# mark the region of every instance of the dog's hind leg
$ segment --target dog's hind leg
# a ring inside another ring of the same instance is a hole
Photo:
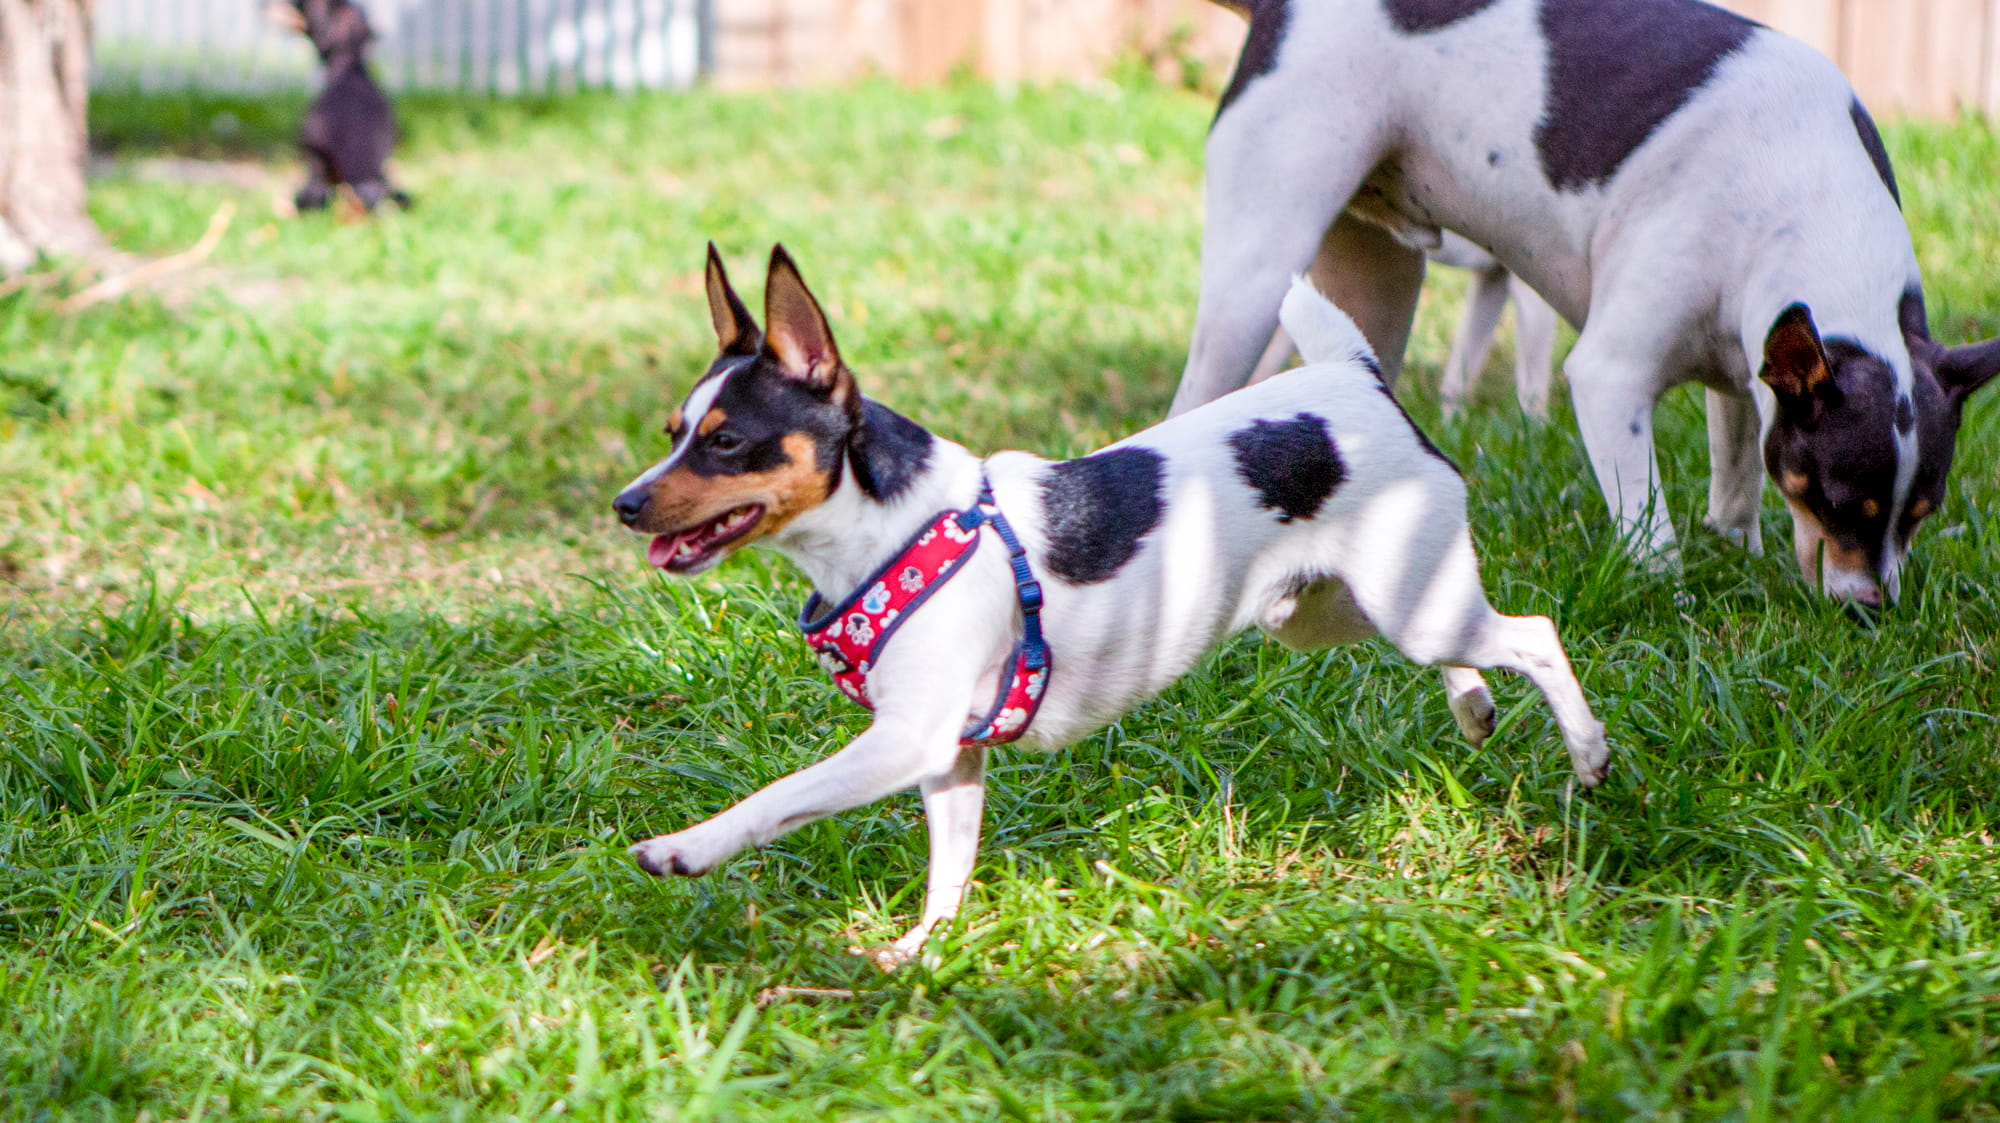
[[[1187,364],[1170,412],[1183,413],[1243,386],[1272,342],[1280,304],[1293,275],[1307,270],[1328,245],[1344,251],[1347,236],[1335,237],[1336,217],[1379,159],[1384,145],[1367,111],[1358,109],[1344,120],[1327,120],[1329,107],[1272,75],[1253,83],[1219,115],[1207,141],[1205,156],[1205,207],[1199,300]],[[1368,332],[1371,326],[1363,308],[1344,306]],[[1339,302],[1345,293],[1328,291]]]
[[[1259,625],[1275,640],[1296,651],[1312,651],[1361,641],[1379,634],[1375,623],[1362,610],[1349,586],[1339,578],[1327,577],[1309,583],[1291,595],[1277,600],[1265,613]],[[1495,726],[1497,714],[1488,685],[1476,669],[1446,664],[1440,667],[1451,711],[1463,735],[1476,748],[1482,745]]]
[[[1608,757],[1603,727],[1592,715],[1552,623],[1545,617],[1514,617],[1498,614],[1486,599],[1470,537],[1461,520],[1456,529],[1439,526],[1449,512],[1446,503],[1464,504],[1462,485],[1431,496],[1432,521],[1399,539],[1392,528],[1409,523],[1398,514],[1409,500],[1383,505],[1381,518],[1361,533],[1374,544],[1365,559],[1375,564],[1351,565],[1345,577],[1358,605],[1384,637],[1415,663],[1445,665],[1444,677],[1454,713],[1469,739],[1479,743],[1478,728],[1490,722],[1479,711],[1483,685],[1474,669],[1506,668],[1528,677],[1547,699],[1564,737],[1579,783],[1593,788],[1606,776]]]
[[[922,916],[918,923],[892,945],[875,951],[872,959],[886,971],[915,958],[935,926],[953,919],[961,905],[978,851],[985,792],[984,770],[986,755],[984,747],[970,746],[962,749],[952,772],[920,783],[930,845],[926,890]]]
[[[1464,313],[1438,389],[1445,418],[1455,418],[1485,365],[1496,330],[1509,296],[1509,274],[1500,266],[1474,270],[1472,285],[1467,295]]]
[[[1609,754],[1603,725],[1593,715],[1579,685],[1552,621],[1544,616],[1509,617],[1488,609],[1489,616],[1477,629],[1461,658],[1464,663],[1483,668],[1501,667],[1524,675],[1541,691],[1550,706],[1563,735],[1578,782],[1587,788],[1598,786],[1607,775]]]
[[[1546,420],[1553,373],[1553,358],[1559,314],[1521,278],[1508,275],[1508,289],[1515,308],[1515,379],[1518,404],[1525,414],[1537,420]]]

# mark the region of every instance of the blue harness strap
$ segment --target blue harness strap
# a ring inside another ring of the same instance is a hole
[[[967,512],[965,516],[978,516],[969,524],[961,516],[961,527],[970,530],[977,526],[980,518],[991,525],[1007,549],[1019,604],[1024,617],[1023,657],[1028,668],[1040,670],[1049,666],[1048,647],[1043,637],[1040,614],[1043,603],[1043,591],[1028,562],[1025,550],[994,498],[990,484],[982,480],[982,489],[976,506]]]
[[[982,478],[978,501],[967,510],[943,514],[889,562],[835,607],[828,610],[815,593],[804,607],[798,623],[827,671],[850,698],[873,709],[867,678],[880,651],[903,622],[944,582],[957,573],[978,544],[980,528],[990,526],[1006,548],[1023,622],[1023,637],[1011,651],[992,707],[960,735],[962,745],[991,745],[1015,741],[1027,731],[1046,692],[1053,659],[1042,629],[1043,589],[1033,574],[1023,545],[997,504],[989,482]]]

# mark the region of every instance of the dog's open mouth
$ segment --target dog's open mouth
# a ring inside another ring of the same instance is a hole
[[[680,534],[655,536],[648,548],[648,561],[652,565],[670,572],[685,572],[699,567],[714,558],[722,549],[754,527],[765,512],[762,504],[747,504],[733,509]]]

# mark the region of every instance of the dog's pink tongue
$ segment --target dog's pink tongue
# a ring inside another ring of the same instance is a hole
[[[667,535],[659,535],[654,537],[649,545],[647,561],[655,568],[664,568],[673,559],[679,539],[675,536]]]

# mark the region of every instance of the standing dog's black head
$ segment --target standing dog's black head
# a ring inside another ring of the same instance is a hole
[[[373,35],[363,11],[349,0],[278,0],[267,7],[267,13],[272,20],[310,37],[323,62],[331,63],[340,58],[359,59]]]
[[[761,330],[729,283],[714,244],[709,246],[705,285],[720,352],[665,426],[674,443],[668,456],[634,480],[614,499],[614,509],[625,526],[654,536],[647,556],[653,565],[677,574],[703,572],[740,547],[778,532],[799,515],[824,502],[839,485],[851,445],[863,427],[865,404],[837,349],[825,315],[782,245],[772,250],[765,293],[766,332]]]
[[[1765,439],[1765,464],[1794,517],[1796,557],[1806,578],[1836,597],[1875,607],[1898,594],[1898,571],[1920,523],[1941,506],[1965,399],[2000,372],[2000,340],[1948,349],[1930,340],[1920,293],[1904,295],[1899,317],[1911,367],[1905,384],[1891,362],[1845,339],[1821,339],[1808,308],[1796,303],[1782,313],[1767,336],[1761,379],[1774,390],[1779,409]]]

